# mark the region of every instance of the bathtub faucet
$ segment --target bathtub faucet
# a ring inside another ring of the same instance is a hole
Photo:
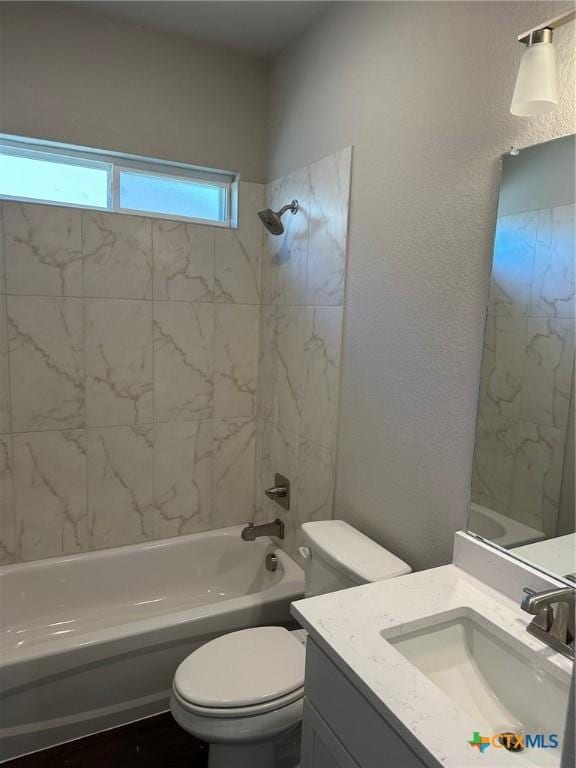
[[[256,525],[251,521],[241,532],[241,536],[244,541],[254,541],[256,538],[264,536],[272,536],[280,539],[284,539],[284,523],[278,518],[273,521],[259,525]]]

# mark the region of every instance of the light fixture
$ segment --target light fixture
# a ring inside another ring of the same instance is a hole
[[[553,30],[558,27],[576,18],[576,10],[560,15],[518,36],[518,40],[526,46],[522,56],[510,108],[511,113],[518,116],[527,117],[543,114],[553,111],[558,103],[558,95],[557,91],[555,51],[553,43]]]

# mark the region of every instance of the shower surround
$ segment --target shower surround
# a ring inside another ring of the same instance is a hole
[[[35,559],[149,540],[231,525],[250,518],[252,506],[258,342],[259,290],[262,232],[253,212],[263,203],[263,185],[241,183],[240,229],[228,230],[173,221],[84,210],[3,202],[5,276],[0,317],[2,332],[1,523],[3,561]]]
[[[346,150],[267,186],[240,182],[239,229],[226,229],[153,218],[3,201],[1,205],[0,268],[0,563],[38,559],[225,527],[276,514],[280,510],[261,503],[263,488],[275,470],[285,473],[293,483],[294,503],[289,515],[289,550],[296,525],[304,520],[331,517],[349,190],[350,150]],[[284,237],[266,239],[256,211],[283,198],[299,197],[302,208],[297,217],[290,216]]]
[[[347,248],[347,238],[352,150],[348,148],[266,185],[266,206],[276,210],[293,199],[298,199],[299,210],[296,215],[284,214],[285,234],[281,237],[265,234],[262,264],[262,302],[260,324],[260,350],[257,404],[255,510],[258,520],[280,517],[286,524],[285,549],[296,555],[301,522],[332,517],[335,472]],[[264,489],[273,485],[275,471],[291,480],[291,506],[288,512],[264,496]]]

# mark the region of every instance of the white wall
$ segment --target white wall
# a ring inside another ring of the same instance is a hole
[[[487,298],[493,228],[496,212],[499,155],[512,145],[522,146],[572,132],[576,121],[573,94],[574,51],[569,51],[571,28],[558,31],[559,80],[564,102],[554,115],[530,120],[511,117],[508,109],[521,50],[516,35],[567,6],[554,3],[338,3],[276,61],[273,78],[269,177],[276,178],[349,144],[354,144],[348,278],[338,471],[335,512],[383,542],[420,569],[450,560],[453,531],[465,526],[469,493],[485,303]]]
[[[194,42],[188,38],[141,27],[70,5],[51,3],[0,3],[0,131],[240,171],[246,181],[264,181],[267,89],[267,64],[260,60],[217,47]]]

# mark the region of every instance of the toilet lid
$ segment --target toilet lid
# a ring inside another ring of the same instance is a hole
[[[305,646],[284,627],[259,627],[233,632],[222,636],[202,646],[183,661],[178,668],[174,680],[174,686],[181,697],[191,703],[206,707],[225,708],[245,707],[284,697],[304,685]]]

